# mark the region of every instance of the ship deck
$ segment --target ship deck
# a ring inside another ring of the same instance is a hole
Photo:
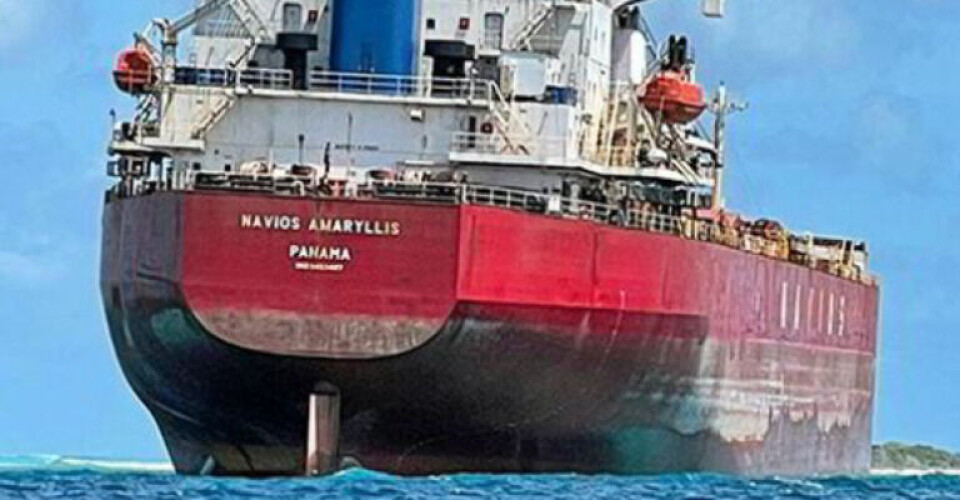
[[[234,194],[244,193],[289,199],[375,201],[428,204],[488,206],[557,218],[588,221],[597,224],[667,235],[719,245],[776,260],[784,261],[830,275],[875,287],[879,287],[879,278],[866,270],[867,249],[865,244],[846,239],[817,236],[808,233],[800,236],[785,232],[770,235],[762,226],[767,220],[750,221],[720,213],[701,218],[701,210],[658,206],[650,203],[632,202],[611,203],[600,200],[575,199],[559,195],[514,188],[461,182],[435,182],[392,180],[375,180],[359,183],[325,180],[314,172],[306,175],[220,173],[176,172],[164,180],[139,183],[128,191],[122,182],[107,193],[107,200],[166,191]]]

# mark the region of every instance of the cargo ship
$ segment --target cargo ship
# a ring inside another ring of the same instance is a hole
[[[556,472],[632,474],[705,471],[748,475],[864,472],[869,466],[877,345],[879,287],[862,241],[789,230],[777,221],[741,215],[725,204],[723,188],[725,119],[739,107],[723,88],[708,92],[699,84],[692,43],[679,33],[657,42],[640,2],[600,0],[204,0],[180,19],[154,19],[118,57],[112,79],[137,101],[131,118],[114,123],[107,173],[118,180],[105,194],[100,287],[112,342],[125,377],[155,419],[178,473],[255,477],[325,474],[353,464],[402,476],[473,472]],[[722,2],[706,0],[704,13],[722,15]]]

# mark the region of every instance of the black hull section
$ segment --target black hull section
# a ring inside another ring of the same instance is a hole
[[[647,473],[697,471],[755,474],[804,474],[814,472],[864,472],[868,463],[869,407],[857,412],[848,426],[823,431],[816,414],[796,422],[787,415],[769,415],[769,425],[761,439],[743,442],[725,439],[717,431],[720,415],[703,396],[691,374],[702,373],[706,353],[717,348],[703,339],[648,336],[645,345],[620,346],[615,335],[554,336],[524,324],[485,319],[482,306],[462,305],[443,331],[427,345],[408,355],[375,361],[344,361],[285,358],[242,350],[215,339],[184,308],[170,304],[142,317],[109,310],[112,336],[128,380],[156,418],[178,472],[252,476],[299,475],[305,471],[308,398],[318,383],[327,382],[339,388],[343,396],[342,453],[369,468],[404,475],[462,472],[536,472]],[[678,319],[650,317],[649,325],[676,327]],[[641,353],[624,358],[623,352]]]

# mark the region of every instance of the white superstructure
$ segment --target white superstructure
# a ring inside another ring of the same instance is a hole
[[[152,56],[159,77],[140,97],[135,119],[118,126],[110,150],[115,157],[115,174],[157,179],[186,178],[195,173],[285,173],[296,167],[327,177],[361,182],[372,171],[389,171],[399,176],[439,176],[541,191],[561,190],[566,182],[601,182],[663,188],[686,205],[708,206],[718,170],[717,142],[697,125],[666,124],[642,105],[639,98],[648,80],[659,70],[664,50],[654,42],[638,7],[600,0],[424,0],[418,14],[420,42],[415,75],[392,75],[330,71],[332,19],[337,0],[207,0],[179,21],[156,20],[138,39],[138,47]],[[289,33],[315,40],[299,71],[290,68],[281,45],[289,43]]]

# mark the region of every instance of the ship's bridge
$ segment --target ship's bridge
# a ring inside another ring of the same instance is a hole
[[[563,176],[641,178],[702,192],[713,189],[717,151],[712,138],[696,125],[670,123],[645,108],[638,96],[659,68],[659,50],[638,8],[619,9],[605,1],[563,0],[298,0],[208,0],[177,21],[158,21],[138,38],[138,48],[154,61],[155,83],[138,89],[139,106],[134,120],[119,129],[111,149],[116,155],[176,170],[231,172],[250,164],[330,166],[333,175],[350,176],[372,169],[415,167],[431,171],[458,170],[486,182],[541,189],[558,187]]]

